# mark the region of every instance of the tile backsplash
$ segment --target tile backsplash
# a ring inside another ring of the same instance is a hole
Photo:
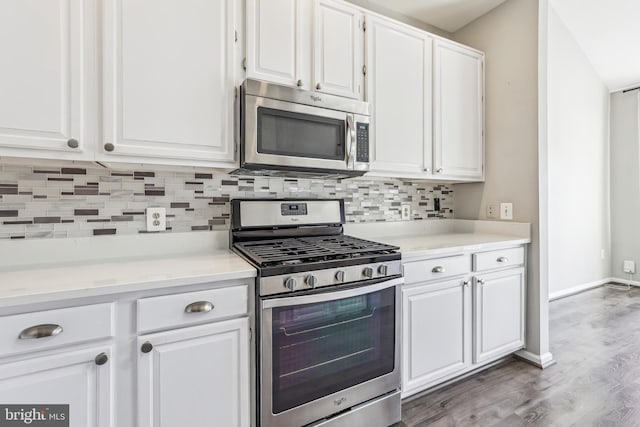
[[[450,186],[416,181],[360,177],[346,180],[302,179],[271,177],[246,177],[206,173],[126,170],[112,170],[95,165],[67,167],[35,166],[0,164],[0,239],[61,238],[145,233],[145,211],[146,207],[166,207],[168,232],[181,232],[205,230],[226,230],[229,226],[230,207],[229,200],[235,198],[279,198],[290,197],[313,198],[344,198],[347,222],[399,221],[401,205],[411,204],[412,220],[421,220],[453,217],[453,192]],[[440,200],[440,211],[434,211],[434,198]]]

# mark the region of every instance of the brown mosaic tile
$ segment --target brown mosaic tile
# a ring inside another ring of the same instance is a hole
[[[187,202],[171,202],[170,207],[173,208],[189,208],[190,206],[191,205]]]
[[[86,175],[86,169],[80,168],[67,168],[63,167],[62,169],[61,167],[61,173],[64,174],[71,174],[82,175]]]
[[[34,224],[41,224],[60,223],[61,221],[61,217],[57,216],[59,217],[34,217],[33,222],[34,220]]]
[[[93,234],[94,236],[103,235],[115,235],[117,230],[115,228],[111,228],[109,229],[95,229],[93,230]]]
[[[89,216],[93,215],[97,216],[99,214],[99,210],[97,209],[75,209],[74,211],[74,215],[77,216]]]
[[[18,210],[0,210],[0,217],[18,217]]]

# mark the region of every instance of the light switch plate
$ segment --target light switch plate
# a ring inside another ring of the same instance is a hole
[[[501,203],[500,206],[500,219],[505,220],[512,220],[513,218],[513,207],[512,203]]]
[[[148,232],[166,231],[166,208],[161,208],[155,207],[153,208],[151,207],[146,209],[146,227]]]

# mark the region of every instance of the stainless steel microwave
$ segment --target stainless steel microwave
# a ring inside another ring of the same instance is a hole
[[[352,99],[303,90],[251,79],[247,79],[241,87],[240,108],[240,169],[236,173],[264,173],[274,175],[322,175],[355,176],[362,175],[369,170],[370,148],[369,130],[370,122],[368,103]]]

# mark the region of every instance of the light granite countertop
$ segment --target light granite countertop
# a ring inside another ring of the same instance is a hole
[[[144,236],[68,239],[50,239],[39,241],[0,241],[0,307],[148,290],[208,283],[254,278],[257,273],[254,267],[228,249],[228,232],[209,232]],[[345,225],[345,234],[383,242],[400,247],[404,260],[424,259],[462,252],[491,250],[530,242],[529,224],[455,220],[417,221],[401,223],[349,224]]]

